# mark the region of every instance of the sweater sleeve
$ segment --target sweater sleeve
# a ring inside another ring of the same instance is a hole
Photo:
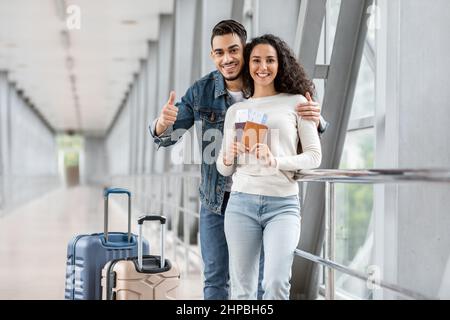
[[[321,146],[316,125],[312,120],[303,120],[302,118],[298,118],[298,134],[302,145],[303,153],[293,156],[275,157],[277,169],[287,171],[294,171],[304,169],[313,169],[319,167],[321,162]]]
[[[227,150],[229,146],[234,140],[236,135],[234,125],[234,113],[230,107],[226,114],[225,118],[224,129],[224,133],[221,148],[218,155],[216,162],[216,167],[219,173],[224,176],[231,176],[234,172],[236,168],[236,163],[230,166],[226,166],[223,161],[223,157],[225,150]]]

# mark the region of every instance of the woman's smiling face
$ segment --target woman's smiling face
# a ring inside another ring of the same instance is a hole
[[[249,64],[249,68],[250,74],[254,82],[255,86],[265,86],[272,85],[276,77],[278,69],[278,58],[277,53],[275,48],[268,44],[260,44],[254,47],[250,55]]]

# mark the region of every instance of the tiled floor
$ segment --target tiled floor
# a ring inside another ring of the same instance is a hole
[[[74,235],[97,232],[101,232],[103,228],[103,203],[102,190],[98,188],[83,186],[72,188],[63,188],[55,190],[12,211],[0,218],[0,299],[64,299],[65,268],[67,244]],[[174,250],[169,232],[167,238],[167,246],[166,257],[176,262],[181,271],[181,281],[179,292],[179,299],[202,299],[202,287],[200,271],[197,263],[189,265],[189,273],[186,273],[187,268],[182,255],[174,256],[174,252],[180,252],[182,248]],[[126,231],[126,215],[113,199],[110,203],[110,216],[109,223],[111,231]],[[150,237],[150,243],[159,245],[159,234],[155,232],[156,237]],[[144,236],[148,235],[150,229],[144,229]],[[133,232],[136,232],[135,224],[133,220]]]

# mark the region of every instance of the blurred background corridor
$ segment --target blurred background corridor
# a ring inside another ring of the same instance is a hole
[[[168,216],[167,255],[181,270],[180,299],[203,299],[202,264],[200,256],[198,226],[200,202],[198,193],[200,170],[194,132],[173,147],[157,149],[147,129],[174,90],[179,100],[195,80],[215,69],[210,57],[210,37],[213,26],[222,19],[237,19],[247,28],[249,39],[268,32],[278,35],[287,42],[314,81],[323,117],[331,124],[322,139],[323,169],[450,169],[450,90],[450,42],[448,37],[450,4],[447,0],[134,0],[0,0],[0,299],[63,299],[67,243],[75,234],[103,232],[103,188],[108,187],[128,188],[132,194],[132,231],[137,232],[136,218],[146,212]],[[367,275],[372,275],[416,293],[416,297],[450,298],[450,188],[449,184],[344,184],[336,184],[335,261]],[[325,190],[323,184],[300,182],[303,205],[302,233],[299,248],[317,255],[324,255],[325,217]],[[325,295],[326,267],[296,256],[292,276],[291,299],[322,299]],[[342,272],[335,272],[335,299],[408,299],[412,296],[375,286]],[[110,231],[126,231],[126,199],[118,196],[112,199],[110,210]],[[151,253],[158,253],[158,227],[152,225],[144,227],[144,236],[153,244]]]

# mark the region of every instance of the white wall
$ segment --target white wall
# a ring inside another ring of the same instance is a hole
[[[59,185],[57,158],[57,148],[55,136],[18,93],[15,87],[7,81],[7,74],[3,72],[0,76],[0,104],[1,142],[0,146],[2,186],[0,190],[2,200],[0,204],[3,208],[10,208],[49,191]]]
[[[377,152],[376,167],[401,168],[448,168],[450,164],[450,132],[448,128],[450,121],[450,92],[447,87],[450,82],[450,43],[448,39],[450,2],[446,0],[425,1],[421,0],[384,0],[379,2],[381,10],[381,29],[377,31],[379,45],[377,73],[377,105],[379,109],[377,120]],[[399,186],[388,186],[376,189],[375,199],[377,226],[375,245],[377,262],[381,266],[384,279],[433,297],[438,295],[444,276],[444,270],[450,255],[450,217],[448,208],[450,207],[450,186],[441,184],[410,184]],[[386,294],[385,298],[393,295]]]
[[[130,166],[130,106],[128,102],[125,106],[106,140],[106,152],[108,164],[107,165],[109,175],[128,175]]]
[[[105,150],[105,138],[89,137],[84,137],[84,146],[80,163],[80,180],[82,184],[98,183],[102,183],[107,177],[107,158]]]

